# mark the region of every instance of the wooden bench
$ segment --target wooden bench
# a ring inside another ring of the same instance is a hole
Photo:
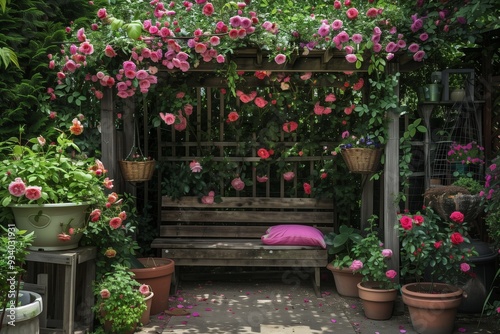
[[[271,225],[294,224],[314,226],[325,234],[333,231],[335,220],[333,200],[319,200],[307,198],[234,197],[223,197],[221,203],[202,204],[197,197],[185,197],[175,200],[163,196],[162,201],[160,236],[152,242],[152,248],[161,249],[162,257],[174,259],[176,267],[175,285],[179,282],[179,266],[287,267],[306,269],[314,269],[314,289],[319,296],[320,280],[320,269],[326,267],[328,260],[327,250],[313,246],[289,246],[263,245],[261,237]]]

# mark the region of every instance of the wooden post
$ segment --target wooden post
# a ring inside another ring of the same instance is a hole
[[[102,90],[104,94],[101,103],[101,147],[102,155],[101,159],[105,167],[108,171],[108,178],[113,179],[118,178],[119,174],[119,167],[116,159],[117,155],[116,151],[117,147],[117,137],[114,122],[113,92],[112,88],[106,88]],[[121,189],[115,187],[113,191],[119,193]]]
[[[389,120],[388,129],[388,138],[385,150],[386,156],[384,168],[384,175],[383,196],[384,200],[383,211],[384,233],[384,240],[385,248],[389,248],[393,250],[393,254],[390,265],[393,268],[399,268],[399,240],[398,231],[394,227],[397,222],[398,204],[396,200],[399,190],[399,114],[394,112],[389,112],[387,116]],[[399,70],[399,64],[395,63],[388,63],[387,68],[388,74],[396,74]],[[394,89],[399,101],[399,84]]]

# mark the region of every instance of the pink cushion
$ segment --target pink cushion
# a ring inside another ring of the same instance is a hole
[[[286,245],[309,246],[318,246],[324,249],[327,247],[322,232],[315,228],[310,226],[298,225],[277,225],[269,228],[266,232],[266,234],[261,237],[262,242],[267,245]]]

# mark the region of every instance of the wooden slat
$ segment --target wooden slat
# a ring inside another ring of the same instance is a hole
[[[208,259],[192,258],[187,258],[175,259],[176,266],[216,266],[221,267],[225,266],[246,267],[275,267],[314,268],[312,267],[322,268],[327,266],[326,254],[324,258],[325,259],[309,260],[303,266],[299,259],[284,258],[266,259],[259,260],[249,258],[233,259],[228,259],[212,258]],[[169,253],[165,253],[166,257],[170,258]]]
[[[322,250],[318,247],[314,246],[273,245],[266,245],[262,243],[260,239],[223,239],[225,240],[205,238],[203,239],[189,238],[158,238],[153,241],[152,245],[155,248],[163,248],[164,246],[168,246],[172,248],[183,249],[197,248],[198,249],[212,249],[229,250],[233,251],[238,249],[247,250],[263,250],[267,252],[279,250]]]
[[[160,237],[181,237],[185,238],[192,237],[227,238],[259,238],[264,234],[268,227],[269,226],[224,226],[190,225],[183,225],[162,225],[160,228]],[[324,234],[330,233],[333,229],[330,223],[330,226],[314,226]]]
[[[316,223],[326,223],[330,222],[333,227],[333,220],[334,216],[332,212],[286,212],[264,211],[191,211],[185,210],[183,211],[163,211],[162,216],[162,221],[167,222],[207,222],[230,223],[247,223],[263,222],[261,223],[271,222],[275,224],[284,224],[288,223],[292,224],[305,223],[309,225]]]
[[[259,198],[257,197],[223,197],[221,203],[216,203],[209,205],[201,203],[198,197],[192,196],[186,196],[179,199],[173,200],[166,196],[162,196],[162,206],[168,208],[168,207],[177,208],[194,208],[213,209],[230,208],[253,209],[292,209],[315,210],[334,210],[334,205],[333,200],[318,200],[310,198],[288,198],[266,197]]]

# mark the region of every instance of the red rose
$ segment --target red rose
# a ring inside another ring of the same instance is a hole
[[[413,221],[414,220],[416,224],[420,226],[424,221],[424,220],[423,216],[419,215],[414,215],[413,217]]]
[[[257,152],[258,156],[262,159],[266,159],[269,158],[270,154],[266,149],[262,148],[260,148]]]
[[[402,216],[400,219],[401,226],[406,230],[411,230],[412,228],[412,218],[411,218],[407,216]]]
[[[454,221],[454,222],[461,223],[464,221],[464,216],[461,212],[457,211],[455,211],[450,215],[450,219]]]
[[[453,232],[450,238],[452,243],[456,245],[457,245],[461,244],[464,240],[462,235],[458,232]]]
[[[312,194],[311,193],[311,185],[309,183],[305,183],[303,184],[304,192],[308,195]]]

